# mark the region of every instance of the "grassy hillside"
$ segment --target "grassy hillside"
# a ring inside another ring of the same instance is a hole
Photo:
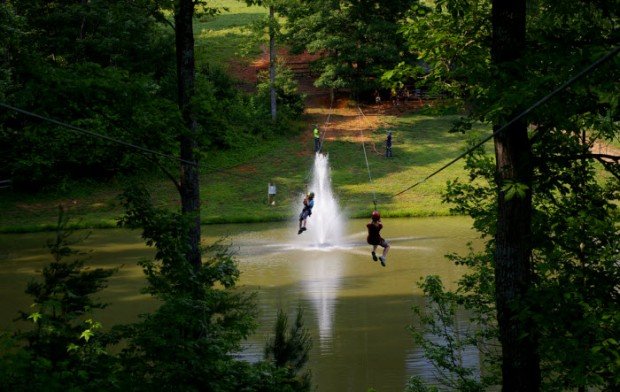
[[[449,214],[449,208],[441,203],[441,193],[447,180],[464,175],[461,162],[452,166],[427,182],[400,196],[393,195],[419,180],[460,153],[463,149],[465,136],[447,132],[454,117],[433,117],[412,114],[397,118],[387,118],[390,125],[366,134],[366,146],[373,183],[369,181],[362,146],[358,140],[349,140],[345,137],[334,141],[326,140],[324,150],[330,157],[334,190],[342,206],[350,217],[366,216],[373,207],[373,191],[377,196],[379,207],[385,216],[420,216]],[[311,140],[302,136],[285,139],[277,139],[243,150],[210,154],[205,157],[201,177],[202,213],[205,223],[238,222],[290,219],[298,208],[296,204],[300,194],[306,190],[313,159]],[[113,227],[118,216],[122,213],[117,196],[123,187],[120,182],[105,183],[88,183],[72,186],[64,191],[35,195],[21,194],[5,191],[0,195],[0,208],[3,212],[0,218],[0,231],[40,230],[53,227],[58,204],[62,204],[69,208],[76,224],[81,227]],[[144,179],[160,205],[176,208],[179,204],[179,197],[171,182],[162,174],[156,174]],[[394,137],[393,158],[387,159],[382,155],[385,132],[391,129]],[[278,185],[278,192],[275,206],[267,206],[267,184],[271,179]]]

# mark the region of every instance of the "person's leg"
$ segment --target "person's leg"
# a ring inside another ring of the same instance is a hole
[[[376,253],[377,245],[373,245],[372,247],[371,256],[372,254],[372,259],[375,261],[379,260],[378,259],[376,255]]]
[[[381,265],[384,266],[386,265],[386,261],[387,255],[390,245],[384,240],[380,245],[383,247],[383,251],[382,256],[379,257],[380,262],[381,260]]]
[[[385,246],[384,246],[383,250],[383,254],[382,254],[384,258],[386,258],[389,250],[390,248],[389,242],[388,244],[387,241],[384,241]]]

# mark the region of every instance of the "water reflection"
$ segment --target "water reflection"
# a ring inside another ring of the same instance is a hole
[[[319,346],[322,353],[331,351],[331,345],[333,337],[333,325],[335,305],[342,277],[342,265],[328,256],[324,256],[304,263],[302,269],[304,278],[301,283],[304,288],[305,295],[312,305],[317,318],[319,341]]]

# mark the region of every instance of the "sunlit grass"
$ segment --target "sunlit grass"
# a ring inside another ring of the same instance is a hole
[[[441,203],[441,196],[447,180],[466,176],[462,160],[426,182],[399,196],[394,195],[426,176],[462,152],[465,147],[466,135],[448,133],[455,116],[436,117],[409,115],[401,118],[389,118],[390,126],[365,134],[372,183],[369,179],[361,143],[341,140],[325,142],[324,150],[329,153],[333,188],[342,208],[349,217],[365,217],[374,207],[373,201],[376,195],[378,207],[386,217],[448,215],[450,207]],[[307,190],[313,160],[311,140],[307,145],[301,143],[299,137],[293,136],[273,140],[238,151],[209,153],[203,160],[201,183],[202,216],[205,223],[250,222],[291,219],[297,209],[300,194]],[[52,227],[55,220],[57,202],[63,202],[69,206],[73,215],[83,227],[112,227],[122,211],[117,195],[121,189],[121,184],[86,184],[70,190],[62,198],[58,193],[46,196],[0,198],[0,208],[11,213],[0,216],[0,229],[23,230],[38,230]],[[181,202],[173,184],[161,174],[154,178],[143,178],[152,191],[158,205],[177,209]],[[389,128],[394,133],[393,158],[387,159],[383,156],[385,133]],[[274,180],[278,188],[275,206],[267,206],[267,183]],[[77,204],[71,205],[72,198],[77,199]],[[481,126],[481,132],[489,131]],[[373,142],[377,152],[371,149]]]
[[[267,8],[255,6],[249,7],[242,2],[233,0],[210,1],[209,6],[220,8],[222,12],[213,16],[199,16],[194,22],[194,32],[196,39],[196,57],[198,65],[213,64],[225,68],[228,62],[234,58],[240,58],[244,52],[248,50],[253,54],[259,53],[259,48],[247,48],[247,44],[251,39],[251,33],[246,27],[267,15]]]

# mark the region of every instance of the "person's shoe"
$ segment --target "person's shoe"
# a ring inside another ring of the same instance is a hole
[[[372,258],[374,261],[378,261],[378,259],[375,252],[373,251],[370,253],[372,254]]]
[[[300,229],[302,232],[307,230],[306,227],[303,227]]]
[[[304,231],[301,227],[298,231],[298,235],[302,233]]]
[[[381,256],[379,256],[379,260],[381,261],[381,265],[385,267],[386,265],[386,261],[385,257]]]

